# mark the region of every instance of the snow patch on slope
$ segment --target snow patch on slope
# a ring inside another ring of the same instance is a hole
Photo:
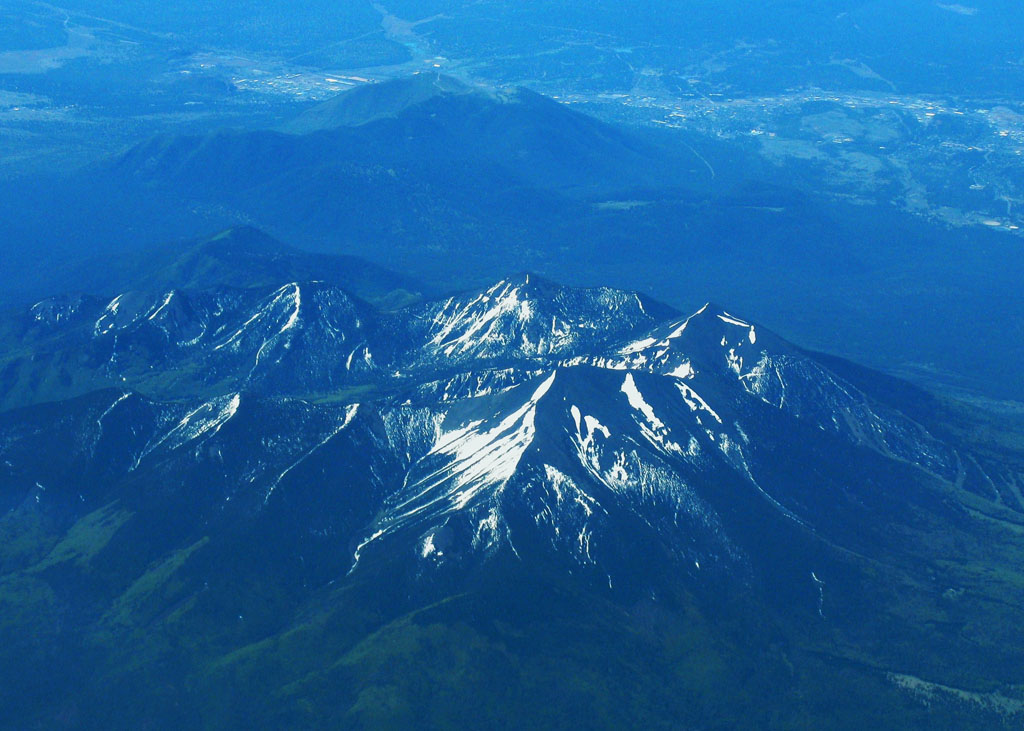
[[[178,448],[203,437],[209,438],[217,434],[224,425],[236,414],[241,402],[240,394],[236,393],[228,396],[219,397],[203,404],[189,412],[168,432],[145,448],[137,458],[131,469],[136,469],[144,458],[161,447],[169,451]]]
[[[446,431],[442,424],[430,451],[413,465],[396,500],[379,521],[376,533],[359,546],[359,551],[370,543],[414,521],[438,518],[470,508],[480,498],[494,496],[515,473],[523,454],[532,443],[536,432],[535,419],[537,406],[555,380],[556,372],[552,372],[533,392],[523,404],[492,426],[478,419]]]

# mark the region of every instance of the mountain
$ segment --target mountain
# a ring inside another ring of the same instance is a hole
[[[1019,723],[1024,705],[1018,674],[1021,657],[1021,450],[985,438],[966,410],[895,379],[798,348],[765,328],[710,303],[687,317],[639,294],[606,288],[576,289],[524,274],[448,297],[383,311],[327,282],[296,281],[243,289],[223,286],[40,301],[4,325],[24,350],[7,347],[0,418],[0,499],[5,540],[0,547],[0,684],[4,706],[21,725],[449,727],[578,726],[988,728]]]
[[[281,131],[299,135],[342,127],[356,127],[382,119],[398,117],[407,110],[436,99],[459,95],[474,94],[473,88],[453,77],[437,73],[419,73],[411,76],[358,87],[316,105],[280,127]],[[478,90],[476,94],[487,94]]]
[[[641,134],[612,126],[524,88],[505,90],[469,86],[453,78],[437,74],[424,73],[353,89],[312,108],[283,128],[299,135],[317,134],[317,139],[340,135],[349,145],[373,148],[377,160],[441,159],[461,165],[470,160],[473,167],[491,168],[503,172],[518,185],[584,196],[607,194],[636,188],[686,184],[688,176],[677,169],[683,162],[694,162],[692,154],[667,149]],[[388,139],[390,150],[379,149],[381,137]]]
[[[396,185],[438,185],[460,180],[475,180],[476,193],[505,194],[504,186],[573,197],[610,196],[637,188],[687,185],[691,177],[690,168],[700,164],[691,152],[666,148],[640,133],[614,127],[526,89],[490,90],[465,86],[454,80],[422,74],[349,91],[305,113],[284,128],[292,134],[270,131],[222,131],[200,136],[163,136],[135,146],[96,172],[159,190],[166,187],[205,197],[230,185],[232,204],[249,216],[260,216],[260,208],[252,205],[254,195],[276,199],[275,211],[292,212],[325,217],[343,205],[339,197],[356,194],[358,181],[386,172]],[[306,186],[316,197],[288,205],[284,197],[295,192],[296,186]],[[438,195],[456,202],[469,191],[438,191]],[[706,182],[708,171],[695,168],[700,183]],[[336,181],[333,187],[324,186],[325,178]]]
[[[84,254],[120,253],[174,239],[192,238],[217,227],[252,225],[310,248],[337,253],[354,253],[388,265],[396,255],[407,256],[413,246],[423,254],[465,246],[479,250],[479,240],[502,239],[509,224],[524,216],[539,222],[556,210],[579,207],[578,200],[649,186],[705,184],[709,175],[691,151],[669,149],[641,134],[613,127],[526,90],[499,91],[465,86],[451,78],[421,74],[352,90],[306,112],[282,131],[225,129],[190,135],[162,135],[136,144],[119,155],[63,177],[22,180],[3,188],[0,222],[13,245],[9,254],[12,270],[36,277],[42,250],[68,264]]]
[[[51,285],[57,291],[101,292],[115,294],[129,288],[154,292],[170,288],[203,289],[218,287],[247,288],[276,285],[283,281],[301,281],[318,280],[336,285],[362,298],[385,305],[408,303],[429,290],[425,284],[355,256],[316,253],[295,249],[250,226],[241,225],[190,241],[137,250],[114,256],[97,257],[74,267]]]
[[[49,297],[0,319],[0,380],[3,384],[0,407],[61,398],[141,379],[155,384],[156,392],[169,399],[215,389],[222,379],[234,382],[239,357],[252,358],[256,351],[247,350],[242,341],[269,335],[268,327],[284,328],[304,291],[306,298],[302,319],[317,317],[312,312],[330,302],[331,312],[323,315],[318,334],[304,334],[316,340],[308,350],[316,352],[339,334],[333,319],[345,302],[354,317],[381,309],[385,311],[419,301],[428,286],[356,257],[310,253],[288,247],[254,228],[242,226],[183,244],[172,244],[119,257],[97,257],[53,278],[48,286],[73,285],[76,293]],[[306,373],[322,387],[329,388],[336,381],[312,366],[319,356],[311,354],[294,373]],[[277,284],[280,280],[297,282],[291,288]],[[80,294],[90,290],[108,295]],[[298,282],[309,282],[300,293]],[[234,332],[238,339],[225,343]],[[291,338],[281,341],[290,348]]]

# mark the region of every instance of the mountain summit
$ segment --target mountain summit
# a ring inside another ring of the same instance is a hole
[[[288,246],[260,229],[247,225],[237,225],[214,234],[113,255],[102,255],[69,266],[67,271],[53,271],[41,287],[54,291],[72,291],[114,295],[129,289],[154,292],[172,288],[198,290],[220,287],[243,288],[278,285],[283,281],[321,280],[329,282],[370,301],[387,305],[407,303],[430,291],[426,284],[359,257],[305,251]]]
[[[423,72],[405,77],[357,87],[313,107],[281,127],[282,131],[300,135],[343,127],[356,127],[382,119],[398,117],[407,110],[437,98],[474,94],[482,96],[493,96],[449,76],[437,73]]]

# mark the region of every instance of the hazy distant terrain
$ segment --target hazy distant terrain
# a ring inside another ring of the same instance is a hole
[[[1024,83],[1018,32],[1024,11],[1013,2],[988,2],[977,7],[928,1],[758,4],[720,2],[682,7],[652,1],[624,8],[616,4],[460,2],[304,3],[301,9],[269,0],[225,8],[214,2],[164,4],[73,2],[61,6],[15,0],[0,20],[0,124],[4,174],[80,163],[150,133],[223,124],[252,127],[291,115],[296,105],[324,99],[355,84],[433,67],[472,80],[524,86],[591,109],[598,115],[635,124],[659,124],[742,141],[751,152],[773,163],[784,177],[843,201],[890,204],[947,225],[1021,230],[1021,157],[1024,146],[1024,109],[1016,92]]]

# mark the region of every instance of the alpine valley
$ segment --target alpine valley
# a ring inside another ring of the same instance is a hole
[[[843,360],[801,349],[740,314],[711,303],[685,314],[638,293],[606,288],[572,288],[526,273],[439,298],[424,284],[352,257],[304,254],[246,227],[121,262],[95,294],[58,295],[9,312],[0,322],[0,704],[7,728],[900,728],[1019,728],[1024,721],[1024,494],[1024,431],[1016,424]],[[101,281],[82,269],[81,284]]]

